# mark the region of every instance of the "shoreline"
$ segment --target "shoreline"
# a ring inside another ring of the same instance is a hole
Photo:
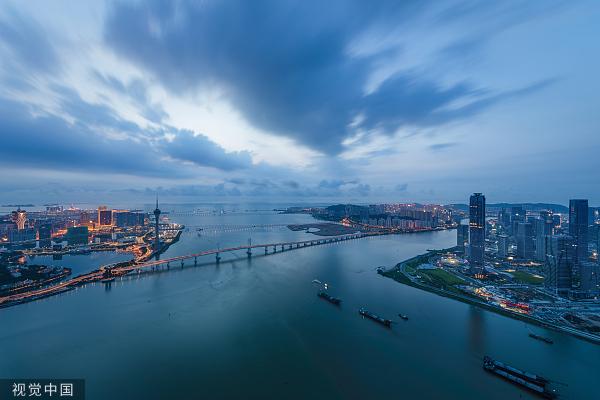
[[[568,327],[559,326],[539,319],[534,317],[522,314],[517,314],[478,300],[426,285],[421,285],[414,282],[409,278],[406,275],[401,269],[402,265],[423,257],[429,257],[435,252],[449,250],[453,248],[430,251],[426,253],[420,254],[400,262],[390,269],[384,271],[381,275],[402,284],[455,300],[468,304],[480,307],[489,311],[514,319],[530,323],[534,325],[550,329],[573,336],[578,338],[595,344],[600,345],[600,337]],[[403,279],[401,280],[394,278],[391,274],[394,270],[402,275]]]

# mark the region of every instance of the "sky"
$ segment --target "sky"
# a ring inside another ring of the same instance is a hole
[[[360,203],[405,202],[465,203],[472,192],[484,192],[489,202],[544,202],[567,203],[569,198],[589,198],[591,205],[600,205],[599,167],[600,129],[600,2],[591,0],[479,1],[261,1],[19,1],[5,0],[0,3],[0,201],[14,203],[147,201],[158,192],[162,200],[182,202],[353,202]]]

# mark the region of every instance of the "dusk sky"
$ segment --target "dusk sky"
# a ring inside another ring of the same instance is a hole
[[[590,205],[600,205],[599,166],[600,132],[600,2],[596,1],[209,1],[140,2],[4,1],[0,5],[0,135],[1,201],[13,203],[147,201],[158,191],[165,201],[182,201],[399,202],[466,202],[471,192],[484,192],[489,202],[519,201],[567,203],[570,197],[590,198]]]

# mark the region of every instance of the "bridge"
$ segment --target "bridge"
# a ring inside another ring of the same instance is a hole
[[[217,264],[221,261],[221,254],[245,250],[248,259],[253,256],[253,250],[262,250],[265,255],[279,253],[309,247],[358,239],[366,237],[384,235],[388,233],[369,232],[367,233],[359,233],[301,241],[294,241],[259,244],[252,244],[249,239],[248,245],[244,245],[232,247],[212,249],[196,253],[140,263],[132,262],[105,265],[96,270],[53,285],[22,293],[7,295],[0,298],[0,308],[46,297],[61,293],[89,283],[97,282],[118,276],[123,276],[133,271],[150,270],[163,267],[170,268],[171,264],[179,262],[183,268],[186,260],[194,260],[195,266],[199,258],[213,255]]]
[[[180,262],[183,266],[185,261],[193,259],[196,265],[199,258],[214,255],[216,263],[219,263],[221,259],[221,254],[245,250],[248,257],[252,257],[254,249],[263,250],[265,255],[313,246],[358,239],[368,236],[374,236],[381,235],[381,233],[357,233],[354,234],[301,241],[295,241],[281,242],[262,244],[251,244],[251,241],[246,245],[224,248],[220,248],[207,250],[197,253],[150,261],[124,266],[119,266],[115,264],[99,267],[103,273],[110,271],[108,275],[123,275],[133,271],[139,271],[162,266],[170,267],[172,263]]]

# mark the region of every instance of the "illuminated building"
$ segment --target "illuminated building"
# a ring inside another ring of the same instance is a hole
[[[535,246],[534,248],[535,240],[534,233],[532,224],[528,222],[520,222],[516,224],[517,229],[516,232],[517,252],[517,256],[523,259],[533,259],[535,255]]]
[[[564,297],[568,296],[572,287],[572,277],[576,248],[574,239],[568,235],[553,235],[548,246],[546,258],[546,271],[545,284],[547,288]]]
[[[589,261],[582,261],[579,266],[579,271],[580,291],[583,297],[592,297],[600,295],[600,265]]]
[[[159,225],[159,219],[161,212],[159,208],[158,207],[158,197],[157,195],[156,202],[156,207],[153,213],[155,217],[155,238],[154,249],[157,250],[160,248],[160,244]]]
[[[497,252],[498,257],[503,258],[504,258],[508,257],[509,253],[509,236],[507,235],[499,235],[497,244],[498,250],[498,254]]]
[[[112,210],[108,210],[106,206],[101,206],[99,207],[98,208],[98,225],[103,226],[108,226],[112,225]]]
[[[465,244],[469,244],[469,225],[461,224],[459,224],[457,228],[457,245],[464,253],[465,249]]]
[[[514,206],[511,210],[511,229],[510,233],[515,236],[517,232],[517,224],[521,222],[525,222],[526,220],[526,213],[525,209],[521,206]]]
[[[535,220],[535,233],[536,237],[535,250],[535,256],[536,260],[541,261],[545,261],[545,257],[547,252],[547,247],[548,239],[554,232],[554,214],[550,211],[540,211],[540,218]]]
[[[23,230],[27,221],[27,216],[26,211],[20,209],[20,207],[16,210],[18,211],[13,211],[12,216],[13,216],[13,220],[17,226],[18,231],[19,230]]]
[[[582,262],[587,260],[588,244],[588,199],[571,199],[569,202],[569,235],[574,238],[576,248],[575,259],[575,266]]]
[[[478,274],[485,272],[484,267],[485,235],[485,196],[480,193],[475,193],[470,196],[469,215],[469,246],[470,250],[469,259],[471,273]]]
[[[49,247],[51,246],[52,224],[48,223],[47,223],[40,225],[38,229],[38,236],[39,246],[40,248]]]

